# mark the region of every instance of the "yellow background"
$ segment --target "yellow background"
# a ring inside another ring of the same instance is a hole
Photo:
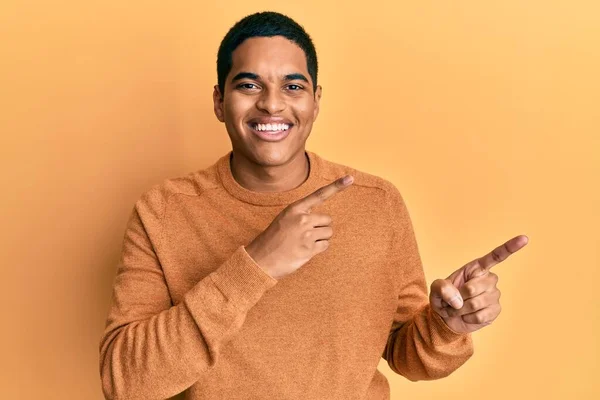
[[[475,356],[454,374],[440,381],[411,383],[380,365],[390,382],[393,399],[483,397],[489,400],[510,398],[579,399],[598,398],[600,316],[598,294],[600,175],[600,5],[595,1],[375,1],[350,3],[341,1],[181,1],[58,1],[48,2],[3,1],[0,7],[0,85],[2,268],[1,389],[3,399],[100,399],[98,343],[104,324],[124,229],[130,210],[142,192],[163,179],[206,167],[231,148],[226,132],[213,115],[211,95],[216,78],[216,51],[221,39],[233,22],[257,10],[277,10],[296,18],[313,37],[319,54],[323,109],[306,147],[329,159],[390,179],[402,191],[413,219],[428,281],[448,274],[517,234],[528,234],[530,245],[494,269],[500,276],[503,312],[494,324],[474,334]]]

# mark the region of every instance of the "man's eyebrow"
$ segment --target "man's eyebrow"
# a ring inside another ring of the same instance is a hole
[[[240,72],[232,78],[232,82],[233,82],[244,79],[258,80],[260,79],[259,75],[249,72]]]
[[[250,72],[241,72],[232,77],[232,82],[238,81],[243,79],[260,80],[260,76],[254,73]],[[283,79],[286,81],[299,80],[309,83],[308,78],[304,75],[300,73],[293,73],[284,75]]]
[[[284,80],[286,81],[297,80],[301,80],[307,82],[305,83],[309,83],[309,82],[306,76],[300,73],[294,73],[292,74],[288,74],[284,76]]]

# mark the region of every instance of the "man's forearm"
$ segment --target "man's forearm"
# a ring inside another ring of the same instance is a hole
[[[412,319],[401,324],[395,324],[390,333],[384,353],[384,357],[392,370],[412,381],[440,379],[449,375],[466,362],[473,353],[473,344],[470,334],[463,334],[452,331],[437,314],[428,305],[415,314]]]

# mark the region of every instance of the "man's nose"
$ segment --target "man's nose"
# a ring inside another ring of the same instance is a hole
[[[257,107],[262,110],[270,114],[276,114],[280,112],[285,109],[286,105],[284,100],[280,91],[275,89],[265,89],[261,94],[259,99],[257,103]]]

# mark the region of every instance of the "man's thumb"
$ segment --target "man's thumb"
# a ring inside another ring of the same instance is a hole
[[[455,309],[460,309],[463,305],[463,300],[458,289],[450,281],[443,279],[439,279],[434,281],[431,288],[431,294],[439,299],[442,306],[444,301],[445,302]]]

